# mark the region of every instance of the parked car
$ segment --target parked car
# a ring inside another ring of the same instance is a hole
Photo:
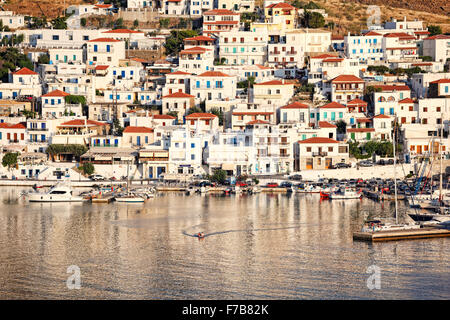
[[[289,180],[300,181],[302,180],[302,175],[296,174],[292,175],[288,177]]]
[[[245,182],[241,181],[237,181],[235,185],[241,187],[246,187],[249,185]]]
[[[335,163],[337,164],[333,165],[333,168],[337,169],[346,168],[350,168],[351,166],[350,164],[344,163]]]
[[[359,166],[364,167],[369,167],[374,166],[373,162],[370,160],[364,160],[359,162]]]
[[[275,188],[279,187],[278,183],[272,182],[268,182],[270,183],[267,183],[266,187],[271,188]]]
[[[290,182],[285,181],[286,182],[282,182],[280,185],[280,187],[287,188],[288,188],[292,187],[292,183]]]
[[[94,174],[96,175],[93,175],[89,176],[89,180],[90,179],[94,181],[106,180],[105,179],[102,175]]]

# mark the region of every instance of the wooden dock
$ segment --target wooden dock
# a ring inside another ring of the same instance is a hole
[[[353,240],[362,241],[380,242],[383,241],[404,240],[413,239],[435,238],[442,237],[450,237],[450,229],[446,229],[435,227],[426,227],[418,229],[399,230],[391,231],[365,232],[353,232]]]

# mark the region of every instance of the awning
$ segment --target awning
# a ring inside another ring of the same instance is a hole
[[[236,166],[235,164],[231,164],[226,163],[222,164],[222,170],[228,171],[235,170]]]

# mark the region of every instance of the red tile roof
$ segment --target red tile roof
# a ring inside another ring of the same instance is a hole
[[[323,106],[319,107],[320,109],[331,108],[345,108],[347,107],[339,103],[335,102],[330,102],[332,103],[329,103]]]
[[[313,57],[310,58],[313,59],[320,59],[331,58],[335,58],[339,57],[337,55],[325,54],[321,54]]]
[[[95,70],[104,70],[108,69],[109,66],[107,65],[97,65],[95,68]]]
[[[371,121],[371,119],[367,118],[359,118],[355,120],[359,123],[370,123]]]
[[[280,109],[308,109],[309,107],[308,105],[298,102],[294,102],[290,104],[285,106],[280,107]]]
[[[324,62],[340,62],[344,60],[344,58],[327,58],[322,61]]]
[[[112,33],[116,34],[117,33],[143,33],[145,32],[138,31],[127,29],[113,29],[115,30],[111,30],[103,32],[101,33],[108,33],[108,34]]]
[[[93,6],[100,8],[108,8],[112,7],[112,4],[96,4]]]
[[[17,71],[12,73],[12,74],[17,75],[35,75],[39,74],[35,72],[25,67]]]
[[[446,35],[440,34],[439,35],[435,35],[430,37],[425,38],[424,40],[437,40],[446,39],[446,40],[450,39],[450,35]]]
[[[125,128],[123,132],[126,133],[153,133],[154,130],[152,128],[136,126],[129,126]]]
[[[412,35],[405,33],[389,33],[384,35],[384,37],[390,38],[395,37],[395,38],[408,39],[414,39],[416,38]]]
[[[187,116],[186,115],[186,119],[212,119],[217,118],[217,116],[211,113],[193,113]]]
[[[372,117],[375,118],[390,119],[390,117],[386,115],[382,114],[379,114],[379,115]]]
[[[14,124],[4,123],[0,123],[0,128],[5,129],[26,129],[26,123],[18,123]]]
[[[349,128],[348,127],[347,132],[373,132],[376,130],[373,128]]]
[[[96,39],[90,40],[87,42],[120,42],[122,41],[111,38],[98,38]]]
[[[275,8],[290,9],[295,9],[293,10],[297,9],[291,5],[290,4],[281,2],[282,3],[274,3],[270,5],[269,5],[265,8]]]
[[[281,80],[270,80],[272,81],[268,81],[259,83],[255,83],[254,85],[288,85],[292,83],[287,83],[285,80],[284,84]]]
[[[199,75],[199,76],[204,77],[230,77],[230,75],[228,75],[219,71],[208,71]]]
[[[247,123],[247,125],[263,124],[269,124],[269,122],[261,120],[254,120]]]
[[[333,143],[339,143],[339,142],[333,139],[328,138],[324,137],[313,137],[311,138],[299,141],[297,142],[300,144],[310,144],[315,143],[313,144],[320,143],[324,144]]]
[[[337,128],[337,126],[333,124],[326,121],[319,121],[319,127],[322,128]]]
[[[214,40],[214,39],[209,37],[203,36],[196,36],[194,37],[186,38],[182,41],[209,41],[213,42]]]
[[[46,94],[42,95],[42,97],[62,97],[70,95],[69,93],[64,92],[60,90],[55,90]]]
[[[360,83],[365,83],[363,82],[365,81],[360,78],[353,75],[340,75],[336,77],[330,82],[344,82],[349,83],[347,82]]]
[[[240,22],[238,21],[216,21],[210,22],[212,21],[207,21],[202,24],[207,25],[226,25],[237,24]]]
[[[435,84],[450,83],[450,79],[438,79],[440,80],[436,80],[429,83],[431,83]]]
[[[347,103],[347,107],[350,106],[366,106],[368,105],[367,102],[364,101],[358,98],[356,98],[348,102]]]
[[[255,111],[253,112],[233,112],[232,115],[273,115],[273,112],[265,112],[259,111]]]
[[[176,71],[171,73],[165,74],[168,75],[191,75],[191,74],[186,72],[180,71]]]
[[[205,53],[207,51],[211,51],[211,49],[208,49],[200,47],[194,47],[190,48],[180,51],[180,55],[183,54],[198,54]]]
[[[86,126],[86,125],[90,127],[95,126],[103,126],[108,125],[105,123],[92,120],[76,119],[75,119],[60,124],[58,127],[82,127]]]
[[[400,99],[399,103],[404,104],[410,104],[415,102],[410,98],[406,98],[401,100]]]
[[[364,36],[381,36],[381,34],[374,31],[370,31],[366,33],[365,32]]]
[[[159,115],[153,115],[153,119],[160,120],[166,119],[168,120],[172,120],[176,119],[176,117],[168,115],[161,115],[157,114]]]
[[[187,94],[183,92],[177,92],[163,96],[163,98],[195,98],[195,96],[188,94]]]
[[[406,85],[374,85],[375,88],[381,88],[382,91],[410,91],[410,88]]]

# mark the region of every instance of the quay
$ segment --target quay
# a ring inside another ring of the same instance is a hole
[[[420,239],[431,238],[446,237],[450,237],[450,229],[445,229],[437,227],[425,227],[420,229],[398,230],[389,231],[367,232],[353,232],[353,240],[360,241],[379,242],[386,241],[401,240]]]

